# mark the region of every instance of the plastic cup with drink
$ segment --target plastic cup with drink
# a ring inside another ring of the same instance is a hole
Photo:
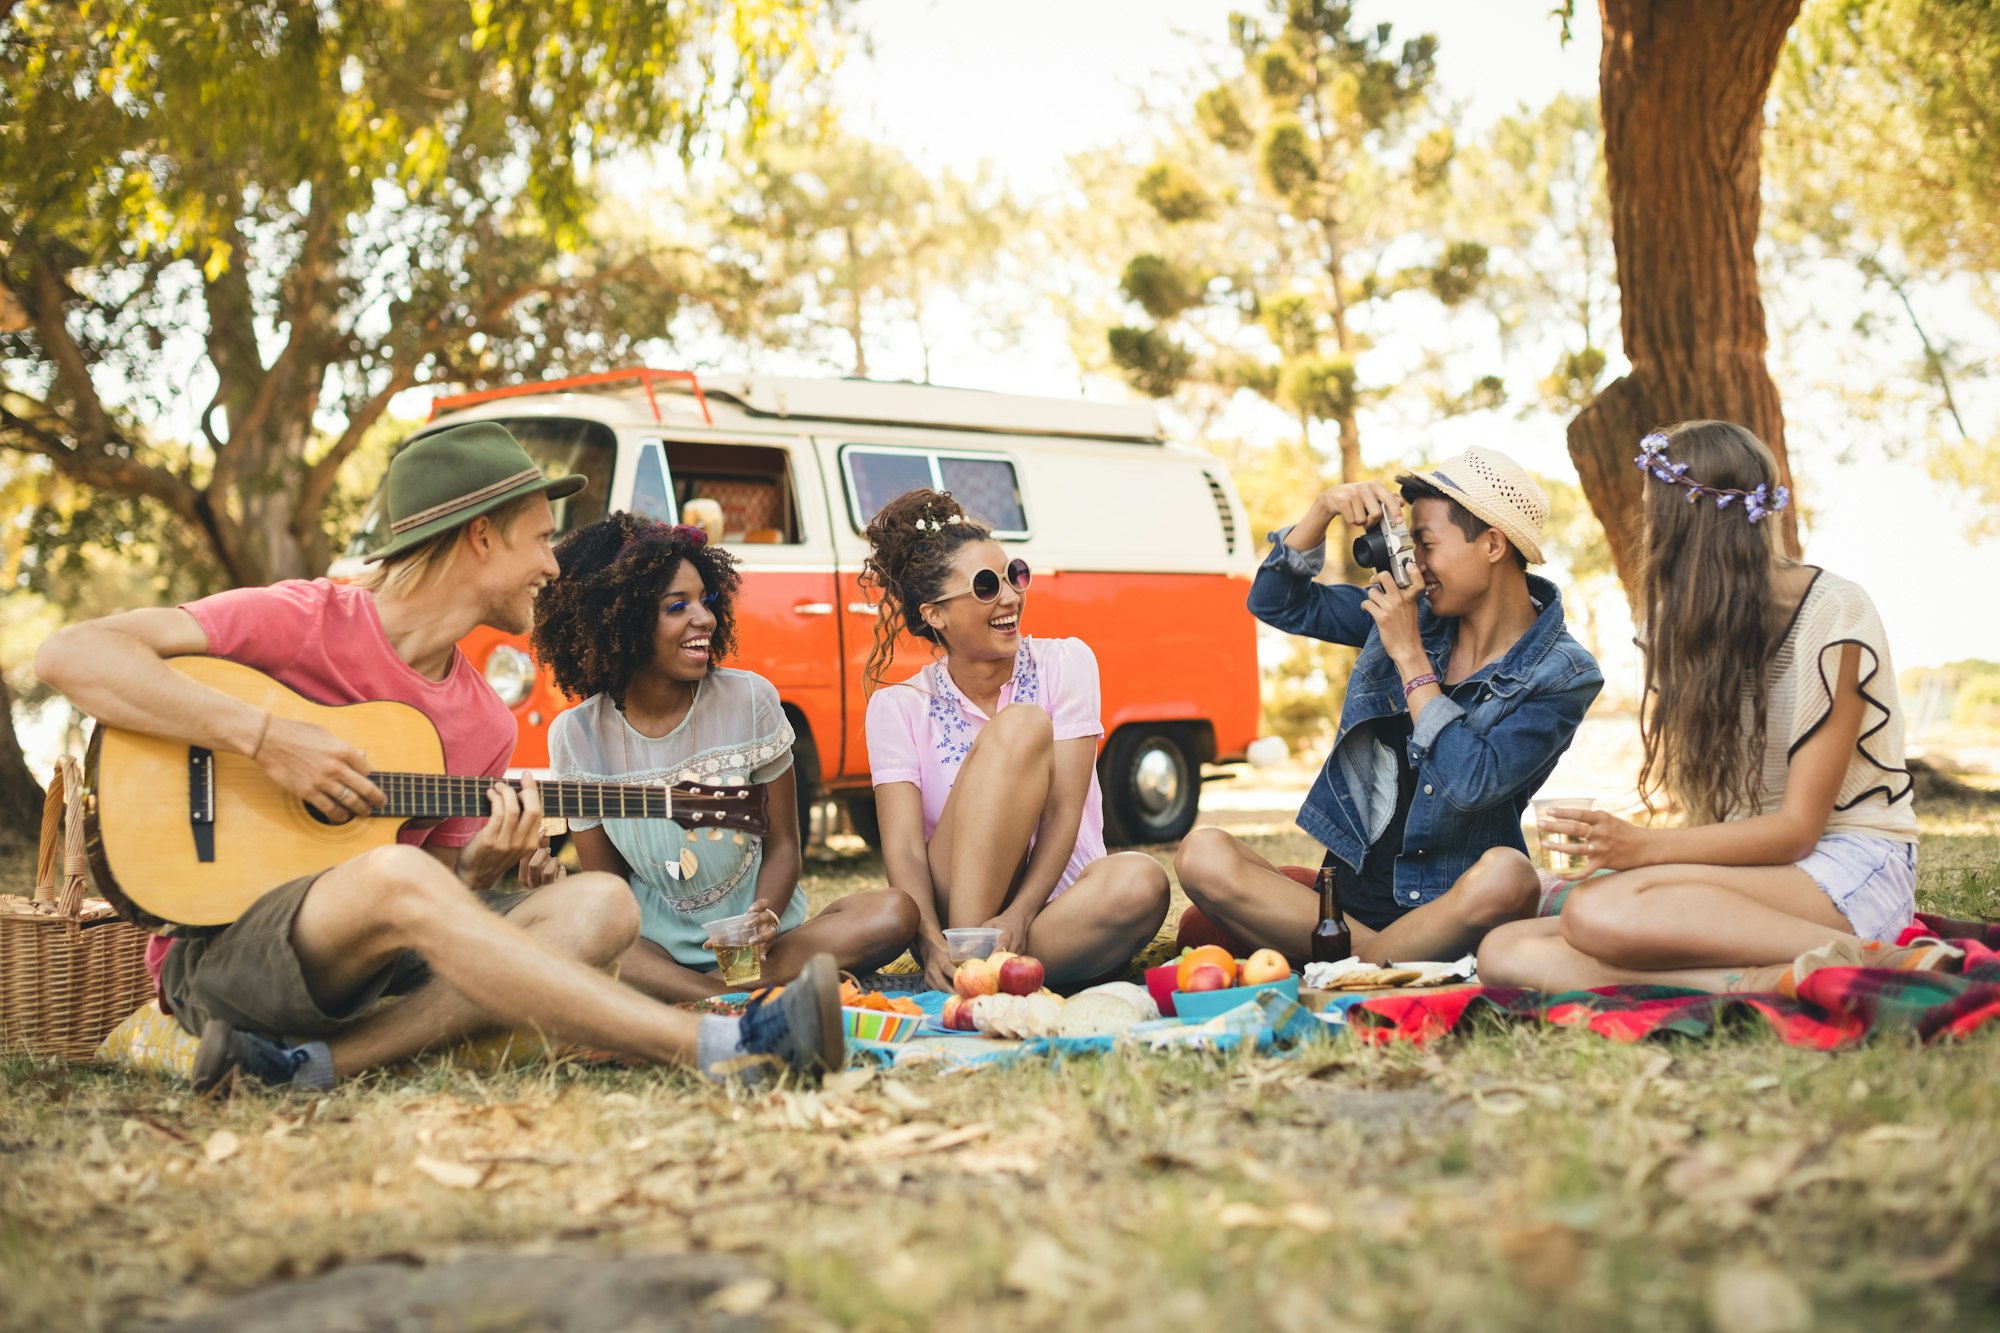
[[[1570,812],[1583,812],[1593,809],[1595,798],[1583,797],[1536,798],[1533,802],[1536,825],[1536,840],[1541,853],[1543,868],[1555,874],[1569,874],[1581,871],[1587,862],[1582,850],[1583,840],[1579,837],[1546,829],[1546,820],[1552,816],[1559,820],[1570,817]]]
[[[761,975],[767,945],[759,938],[758,923],[769,914],[761,910],[702,923],[707,932],[710,948],[717,958],[719,975],[726,985],[740,985],[756,981]]]

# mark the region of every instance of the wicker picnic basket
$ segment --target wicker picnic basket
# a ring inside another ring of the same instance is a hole
[[[86,898],[82,771],[75,760],[64,756],[47,791],[33,898],[0,894],[0,1046],[21,1046],[38,1055],[70,1061],[90,1060],[104,1036],[152,997],[153,986],[144,962],[147,933],[117,917],[106,901]]]

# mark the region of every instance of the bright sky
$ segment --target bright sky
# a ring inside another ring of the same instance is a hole
[[[1224,41],[1230,10],[1258,10],[1256,0],[1017,0],[1005,5],[975,5],[952,0],[861,0],[851,13],[873,50],[853,53],[838,78],[849,127],[890,142],[926,166],[967,172],[987,160],[1026,195],[1046,195],[1061,187],[1067,156],[1085,149],[1147,140],[1144,93],[1172,94],[1192,73],[1230,61]],[[1811,513],[1806,556],[1868,586],[1883,614],[1899,669],[1976,656],[2000,660],[2000,622],[1992,589],[2000,586],[2000,540],[1972,546],[1963,538],[1966,513],[1940,491],[1915,460],[1835,463],[1838,405],[1782,378],[1794,463]],[[1442,94],[1461,108],[1461,135],[1475,136],[1500,115],[1564,91],[1595,95],[1599,42],[1594,6],[1579,5],[1572,43],[1563,47],[1549,0],[1381,0],[1360,5],[1365,21],[1394,21],[1398,36],[1437,33]],[[1060,337],[1029,335],[1002,354],[970,342],[933,349],[936,381],[1005,391],[1074,394],[1077,369]],[[1560,420],[1541,413],[1520,420],[1508,412],[1454,418],[1393,451],[1447,454],[1475,440],[1505,449],[1544,474],[1571,476]]]

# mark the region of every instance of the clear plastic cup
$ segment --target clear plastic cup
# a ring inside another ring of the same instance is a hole
[[[997,928],[950,928],[942,931],[947,943],[949,960],[955,963],[977,958],[987,958],[997,950],[1001,931]]]
[[[1536,798],[1532,803],[1535,812],[1536,844],[1540,852],[1542,866],[1553,874],[1574,874],[1584,869],[1585,859],[1579,854],[1549,847],[1544,843],[1543,822],[1548,813],[1555,810],[1591,810],[1594,805],[1594,798],[1581,797]],[[1564,837],[1560,833],[1547,836]]]
[[[765,954],[765,945],[757,940],[755,925],[762,913],[753,912],[714,920],[703,923],[718,963],[718,970],[725,985],[740,985],[755,981],[760,977]]]

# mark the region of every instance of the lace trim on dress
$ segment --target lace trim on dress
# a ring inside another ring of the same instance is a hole
[[[792,740],[781,735],[767,740],[744,745],[728,746],[696,754],[677,767],[648,769],[588,780],[611,781],[628,784],[696,782],[708,785],[729,785],[722,782],[723,775],[734,772],[747,774],[774,760],[792,748]],[[568,778],[582,778],[582,774],[563,774]],[[747,776],[734,781],[748,782]]]

